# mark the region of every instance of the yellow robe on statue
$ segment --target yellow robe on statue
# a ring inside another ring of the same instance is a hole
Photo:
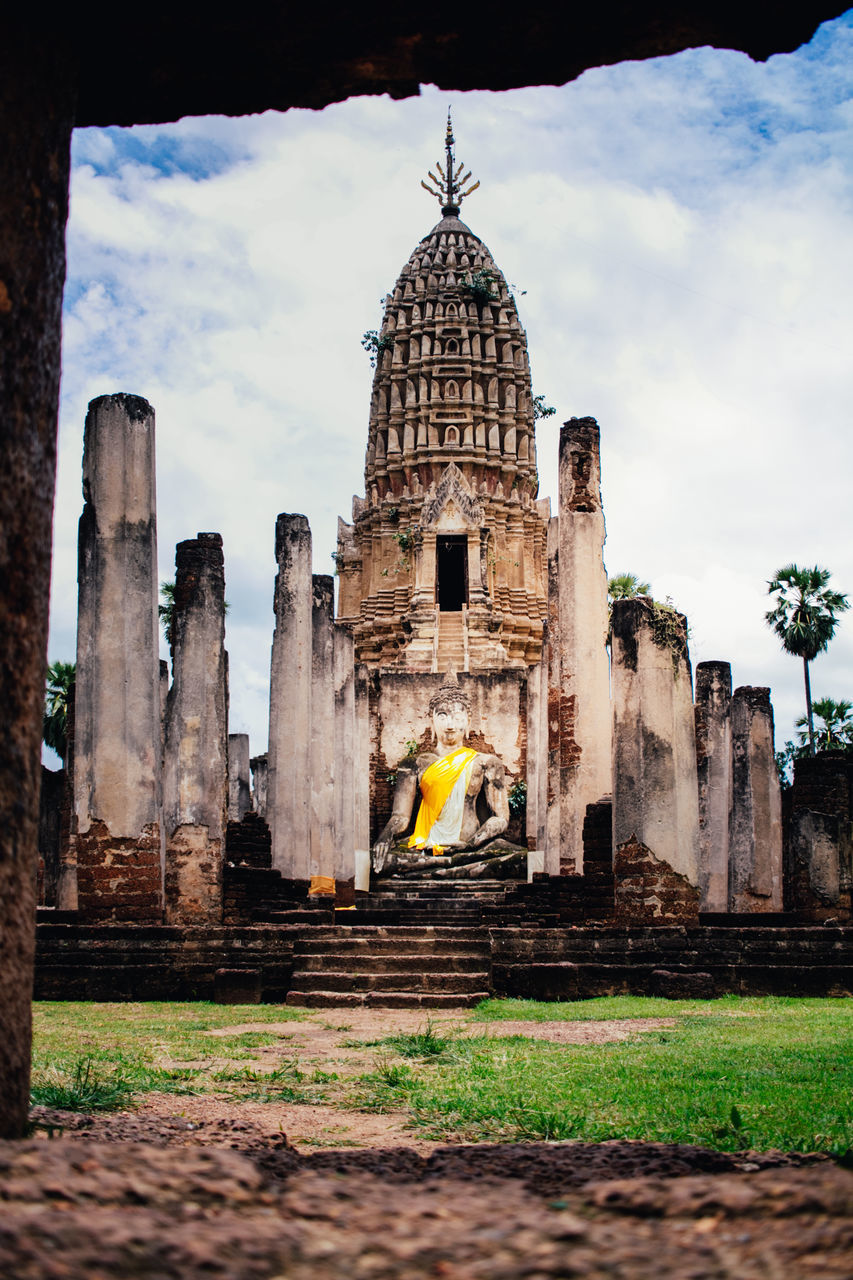
[[[461,783],[462,796],[457,793],[457,799],[463,803],[471,766],[478,753],[470,748],[459,748],[429,765],[422,776],[420,784],[422,799],[418,813],[414,832],[408,842],[410,848],[424,849],[430,842],[430,836],[456,786]],[[464,805],[460,802],[456,834],[444,832],[443,837],[448,843],[459,838]],[[442,853],[442,844],[432,844],[433,853],[437,855]]]

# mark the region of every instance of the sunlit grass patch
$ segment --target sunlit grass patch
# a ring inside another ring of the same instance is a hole
[[[424,1030],[412,1033],[403,1033],[384,1038],[382,1043],[386,1044],[401,1056],[413,1058],[427,1058],[445,1055],[453,1042],[451,1038],[438,1035],[429,1019]]]
[[[589,1045],[562,1045],[521,1036],[457,1038],[441,1059],[396,1063],[390,1058],[361,1080],[361,1105],[373,1110],[406,1109],[424,1135],[441,1140],[528,1139],[631,1139],[698,1144],[724,1150],[755,1149],[823,1150],[842,1157],[853,1145],[853,1001],[776,999],[741,1001],[731,1000],[707,1002],[595,1001],[599,1018],[609,1004],[615,1017],[657,1016],[660,1004],[676,1024],[628,1041]],[[535,1021],[555,1021],[575,1006],[490,1002],[489,1021],[501,1012],[515,1020],[530,1011]]]
[[[31,1104],[63,1110],[85,1112],[116,1109],[129,1104],[136,1086],[118,1069],[106,1074],[97,1069],[90,1057],[80,1058],[72,1067],[64,1069],[54,1067],[45,1069],[39,1078],[33,1080],[31,1088]]]

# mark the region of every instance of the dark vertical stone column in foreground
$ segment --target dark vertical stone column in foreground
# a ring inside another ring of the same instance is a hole
[[[312,633],[312,549],[309,523],[304,515],[281,513],[276,522],[275,551],[278,568],[274,596],[275,628],[272,642],[268,763],[268,819],[271,829],[273,866],[292,879],[310,879],[310,814],[311,810],[310,771]]]
[[[86,420],[83,467],[84,509],[79,526],[77,672],[76,677],[73,845],[76,853],[79,911],[88,919],[155,920],[162,916],[162,796],[160,686],[158,647],[154,411],[145,399],[121,393],[92,400]]]
[[[700,910],[708,912],[726,912],[729,908],[729,817],[731,802],[731,668],[728,662],[712,661],[697,664],[694,708],[699,806],[699,872]]]
[[[249,734],[242,733],[228,735],[228,817],[230,821],[241,822],[246,813],[252,809],[250,750]]]
[[[42,714],[44,701],[60,361],[60,319],[65,267],[64,231],[67,216],[69,159],[73,107],[70,62],[44,38],[17,32],[14,16],[5,14],[0,42],[0,361],[0,629],[0,703],[4,722],[0,741],[0,1027],[0,1139],[22,1135],[28,1113],[34,937],[34,902]]]
[[[741,687],[734,692],[731,705],[732,763],[732,798],[729,843],[729,907],[733,912],[779,911],[782,907],[782,841],[781,792],[774,752],[774,727],[769,688]]]
[[[196,539],[180,542],[176,549],[175,605],[172,631],[173,679],[165,707],[164,816],[166,843],[165,900],[167,923],[220,922],[222,913],[222,876],[227,789],[228,752],[225,653],[225,588],[222,537],[217,533],[199,533]]]

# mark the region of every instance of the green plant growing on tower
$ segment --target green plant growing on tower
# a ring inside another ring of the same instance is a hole
[[[377,329],[371,329],[364,332],[360,343],[369,356],[371,368],[376,368],[378,361],[386,350],[393,349],[394,339],[391,334],[380,335]]]
[[[555,407],[545,404],[545,395],[538,395],[533,398],[533,412],[534,422],[555,415],[556,411]]]
[[[819,653],[826,650],[837,629],[840,614],[850,608],[847,596],[829,587],[830,571],[818,565],[804,569],[793,563],[779,569],[768,583],[768,592],[774,599],[774,607],[765,613],[765,620],[780,639],[783,650],[803,660],[809,752],[815,754],[815,739],[809,665]]]
[[[460,282],[460,287],[463,293],[472,298],[478,307],[501,300],[497,289],[498,279],[494,272],[487,269],[480,269],[462,278]]]

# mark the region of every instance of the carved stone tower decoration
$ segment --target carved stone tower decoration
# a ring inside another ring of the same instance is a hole
[[[340,584],[338,620],[353,631],[357,659],[371,666],[414,671],[476,670],[528,666],[540,661],[547,604],[546,546],[549,503],[535,501],[538,488],[534,434],[534,413],[526,339],[510,289],[483,242],[459,219],[460,201],[480,184],[463,189],[471,176],[455,161],[453,133],[448,115],[445,160],[422,186],[441,201],[442,219],[416,247],[388,298],[378,342],[365,468],[365,497],[353,499],[353,524],[339,520],[337,562]]]

